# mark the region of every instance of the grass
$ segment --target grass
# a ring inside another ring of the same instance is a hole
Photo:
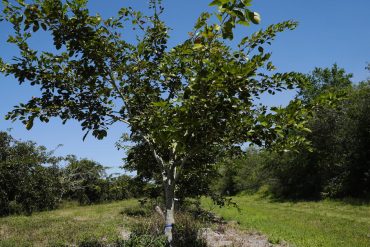
[[[237,221],[242,229],[255,230],[261,232],[267,235],[272,243],[287,242],[292,246],[315,247],[370,247],[370,204],[358,205],[349,204],[344,202],[336,201],[306,202],[276,202],[256,196],[240,196],[234,198],[241,210],[240,212],[234,208],[215,208],[209,199],[204,199],[203,202],[204,209],[210,209],[223,217],[227,220]]]
[[[115,240],[128,229],[135,219],[125,216],[120,213],[123,209],[137,204],[137,200],[127,200],[113,203],[88,206],[67,205],[60,209],[52,211],[46,212],[35,213],[31,216],[12,216],[0,218],[0,246],[55,246],[65,244],[74,244],[80,241],[93,238],[98,239],[105,239],[108,241]]]
[[[256,196],[240,196],[234,198],[241,209],[240,213],[236,208],[221,208],[214,207],[209,199],[203,199],[203,208],[209,209],[222,216],[227,220],[237,221],[242,229],[253,230],[266,234],[272,243],[287,242],[292,246],[314,247],[318,246],[329,247],[364,247],[370,246],[370,204],[358,204],[335,201],[307,202],[276,202]],[[36,213],[31,216],[12,216],[0,218],[0,246],[61,246],[66,244],[73,245],[83,240],[92,239],[106,240],[107,242],[114,241],[140,220],[145,222],[142,217],[130,217],[120,212],[131,211],[138,206],[137,200],[127,200],[113,203],[88,206],[66,205],[60,209],[47,212]]]

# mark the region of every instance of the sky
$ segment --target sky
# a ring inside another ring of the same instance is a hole
[[[365,69],[366,63],[370,61],[370,0],[279,0],[254,0],[250,9],[259,13],[262,18],[262,24],[236,29],[236,39],[249,35],[255,31],[275,23],[290,19],[298,21],[300,26],[295,30],[281,33],[273,43],[270,49],[272,53],[272,59],[279,72],[294,71],[308,73],[316,67],[330,67],[334,62],[347,71],[354,74],[353,81],[357,82],[367,79],[370,75]],[[20,122],[11,122],[4,119],[5,114],[14,106],[31,98],[39,93],[38,89],[27,85],[21,85],[13,78],[0,75],[0,131],[11,129],[11,135],[17,139],[34,141],[45,146],[50,150],[54,149],[60,144],[64,145],[56,150],[57,155],[74,154],[79,157],[91,159],[111,168],[108,173],[123,172],[119,167],[123,164],[122,159],[125,154],[123,150],[117,150],[115,144],[123,132],[127,131],[126,126],[119,124],[113,125],[108,132],[108,137],[102,140],[94,139],[91,135],[82,141],[83,133],[78,122],[71,121],[63,125],[59,119],[53,119],[48,124],[36,122],[31,130],[27,131]],[[200,13],[204,11],[213,11],[214,9],[208,6],[209,0],[163,0],[165,11],[163,18],[172,29],[170,33],[171,38],[170,45],[174,45],[186,39]],[[140,10],[145,10],[148,0],[89,0],[89,6],[92,13],[99,13],[104,17],[114,16],[121,6],[133,6]],[[10,30],[8,26],[0,23],[0,56],[7,58],[14,56],[16,50],[4,42]],[[272,97],[265,97],[261,100],[267,105],[285,105],[294,94],[290,92]],[[52,49],[52,44],[49,37],[43,36],[34,44],[36,48],[44,50]],[[129,39],[132,34],[127,33]]]

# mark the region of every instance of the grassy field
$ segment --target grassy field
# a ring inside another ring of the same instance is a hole
[[[242,229],[253,230],[266,234],[273,243],[284,241],[293,246],[301,246],[314,247],[319,246],[342,247],[370,247],[370,205],[355,205],[342,202],[329,201],[289,203],[274,202],[254,196],[241,196],[233,198],[241,209],[240,213],[236,208],[215,208],[207,198],[203,200],[204,209],[211,209],[228,220],[237,221]],[[89,206],[68,205],[55,211],[36,213],[31,216],[13,216],[0,218],[0,246],[55,246],[65,244],[73,244],[86,239],[104,239],[108,241],[114,240],[127,233],[127,231],[138,218],[126,217],[120,212],[125,208],[133,207],[138,204],[136,200],[128,200],[114,203]]]
[[[370,247],[370,205],[355,205],[347,203],[334,201],[306,202],[293,203],[289,202],[274,202],[254,196],[241,196],[234,198],[241,210],[240,212],[234,208],[215,208],[209,200],[203,200],[204,209],[211,209],[218,214],[222,216],[227,220],[237,221],[241,228],[258,231],[266,234],[271,242],[279,242],[283,240],[294,246],[315,247],[319,246],[332,247]]]
[[[114,203],[88,206],[69,205],[57,210],[47,212],[35,213],[31,216],[13,216],[0,218],[0,246],[54,246],[60,244],[72,244],[83,240],[92,238],[112,240],[117,239],[120,235],[125,233],[134,219],[123,215],[120,213],[125,207],[129,207],[137,204],[137,200],[128,200]]]

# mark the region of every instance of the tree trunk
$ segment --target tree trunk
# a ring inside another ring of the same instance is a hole
[[[164,178],[165,200],[165,226],[164,233],[167,238],[170,245],[170,247],[173,239],[173,229],[175,221],[174,216],[174,210],[175,182],[175,168],[173,169],[168,169]]]

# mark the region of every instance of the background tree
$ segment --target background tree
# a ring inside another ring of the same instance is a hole
[[[89,204],[144,196],[146,192],[145,190],[148,185],[144,182],[131,177],[127,175],[122,175],[118,176],[114,175],[106,176],[104,167],[97,162],[85,159],[78,159],[72,155],[65,157],[55,157],[52,151],[47,151],[45,147],[39,146],[35,143],[30,141],[21,141],[14,139],[8,132],[0,132],[0,215],[17,214],[30,214],[36,211],[49,210],[57,208],[62,202],[62,200],[76,200],[83,204]],[[63,163],[67,164],[64,166],[60,165]]]
[[[88,160],[87,159],[77,160],[77,158],[73,156],[69,156],[67,159],[69,163],[64,170],[64,181],[66,189],[65,196],[66,198],[78,200],[82,204],[88,204],[103,201],[107,195],[105,192],[108,188],[107,187],[106,180],[103,179],[105,175],[105,168],[101,165],[94,161]]]
[[[332,95],[342,99],[338,101],[335,107],[323,105],[315,109],[313,116],[308,125],[312,132],[306,134],[312,145],[312,152],[308,152],[305,148],[301,148],[299,153],[286,153],[277,157],[275,153],[267,163],[275,182],[272,187],[275,194],[282,197],[295,198],[306,198],[339,197],[369,197],[369,173],[370,165],[368,161],[369,153],[369,128],[370,124],[367,112],[369,111],[369,82],[363,82],[357,85],[351,81],[352,75],[347,73],[335,64],[330,68],[316,68],[309,76],[311,83],[309,90],[300,91],[302,96],[306,101],[314,101],[323,96]]]
[[[63,197],[68,200],[76,200],[81,204],[89,204],[98,203],[106,201],[119,200],[135,197],[141,197],[145,195],[145,189],[146,183],[130,176],[113,174],[107,176],[105,167],[95,161],[86,159],[77,159],[75,156],[71,155],[66,158],[68,164],[62,170],[61,180],[63,181],[63,186],[64,190]]]
[[[139,198],[147,195],[148,192],[146,190],[148,186],[150,189],[150,185],[136,178],[132,178],[131,176],[125,175],[114,176],[110,175],[107,179],[108,189],[108,193],[107,191],[108,196],[107,200],[121,200],[131,198]]]
[[[218,164],[218,171],[221,175],[213,184],[212,189],[224,194],[249,193],[262,192],[283,199],[311,199],[351,197],[360,198],[369,198],[369,172],[370,166],[369,161],[369,128],[370,124],[368,115],[369,107],[369,80],[356,84],[352,82],[352,74],[348,74],[345,70],[334,64],[331,68],[315,68],[311,73],[307,75],[311,83],[306,89],[300,92],[300,97],[309,104],[316,101],[321,102],[322,98],[329,97],[335,99],[337,105],[320,104],[313,110],[313,116],[308,122],[308,126],[311,132],[306,133],[306,138],[311,142],[311,151],[304,147],[297,147],[298,152],[271,152],[265,149],[248,149],[245,156],[230,158]]]
[[[218,163],[218,171],[220,174],[218,179],[215,179],[212,184],[212,190],[220,193],[223,195],[233,196],[241,192],[248,193],[255,193],[263,186],[267,184],[271,178],[271,174],[270,169],[266,169],[266,164],[271,158],[272,153],[251,147],[250,146],[243,155],[235,157],[229,157]]]
[[[337,64],[335,64],[330,68],[320,68],[316,67],[311,73],[307,75],[310,82],[307,87],[299,91],[300,96],[306,101],[313,101],[317,97],[324,94],[329,92],[336,93],[340,93],[340,89],[341,90],[349,88],[352,84],[352,80],[353,74],[347,74],[343,68],[339,68]]]
[[[38,146],[32,142],[24,142],[15,140],[7,132],[0,132],[0,215],[5,215],[15,213],[23,213],[30,214],[35,211],[48,210],[56,208],[59,204],[62,198],[63,189],[60,180],[60,170],[56,165],[60,159],[52,155],[52,152],[47,152],[44,146]]]
[[[11,2],[4,0],[3,5],[3,19],[13,25],[14,33],[9,36],[8,42],[13,43],[19,48],[19,56],[11,61],[0,61],[1,71],[16,78],[21,84],[25,82],[40,87],[41,95],[15,107],[8,115],[8,119],[21,120],[30,130],[35,118],[47,123],[51,117],[60,117],[63,122],[73,119],[80,121],[83,129],[100,139],[106,136],[108,127],[115,122],[125,123],[130,129],[130,140],[137,145],[146,144],[160,169],[165,194],[166,234],[170,243],[172,239],[172,227],[174,223],[174,200],[176,179],[187,169],[197,169],[201,163],[191,163],[201,155],[218,150],[227,150],[248,142],[266,146],[279,142],[290,148],[305,140],[292,134],[305,130],[304,123],[307,113],[299,99],[293,100],[288,107],[270,109],[254,102],[261,94],[296,88],[304,83],[302,76],[296,73],[273,73],[274,67],[270,61],[270,54],[263,48],[273,40],[278,32],[295,28],[297,23],[289,21],[271,26],[239,41],[237,50],[232,48],[226,39],[233,39],[233,30],[237,24],[246,25],[259,22],[259,15],[249,10],[251,0],[215,0],[210,4],[218,7],[218,12],[213,14],[218,18],[211,18],[212,14],[204,12],[195,24],[193,32],[187,40],[173,47],[168,47],[168,27],[160,19],[163,8],[158,1],[152,0],[149,7],[154,12],[151,17],[129,8],[121,8],[116,17],[104,19],[97,15],[90,15],[84,0],[74,0],[67,3],[59,0],[38,0],[28,4],[21,0]],[[31,37],[40,30],[50,34],[57,52],[33,50],[29,43]],[[134,27],[137,32],[137,41],[131,43],[123,38],[132,31],[127,28]],[[212,165],[214,157],[201,162]]]

